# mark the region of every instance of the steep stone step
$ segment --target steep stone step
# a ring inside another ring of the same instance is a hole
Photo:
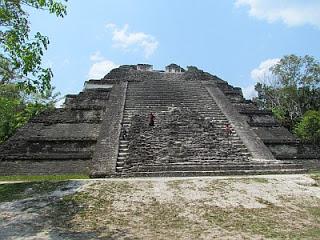
[[[166,126],[171,124],[171,120],[167,117],[175,106],[185,110],[192,111],[199,116],[197,119],[205,119],[212,122],[214,126],[210,131],[206,132],[203,126],[186,124],[183,122],[175,122],[177,128],[173,133],[179,146],[181,140],[193,138],[194,134],[202,134],[205,138],[200,142],[190,142],[188,146],[193,152],[198,153],[196,157],[186,157],[177,151],[170,156],[168,161],[172,164],[188,161],[192,161],[196,165],[207,164],[218,164],[222,162],[227,162],[236,158],[240,161],[246,161],[250,156],[250,154],[234,131],[228,139],[224,137],[223,128],[228,121],[224,115],[208,93],[199,83],[194,83],[177,80],[173,82],[162,79],[155,81],[150,80],[139,83],[129,83],[127,91],[126,100],[122,122],[122,128],[129,132],[132,127],[132,117],[136,115],[145,116],[146,125],[147,124],[149,112],[154,112],[156,116],[156,123],[163,124]],[[144,167],[147,163],[154,164],[156,151],[162,152],[163,145],[157,139],[158,135],[153,138],[146,139],[147,145],[143,142],[139,143],[138,149],[145,149],[147,155],[143,155],[144,163],[140,162],[140,159],[130,159],[131,164],[126,166],[126,162],[130,157],[130,149],[127,143],[120,143],[117,168],[117,172],[128,172],[137,171],[137,166]],[[228,154],[228,150],[223,148],[233,148]],[[159,162],[164,166],[166,163]],[[220,145],[224,147],[219,150]],[[208,141],[204,140],[208,137]]]
[[[70,136],[72,137],[63,137],[65,136],[60,137],[42,136],[32,136],[26,139],[29,142],[38,142],[42,144],[45,142],[91,142],[95,143],[97,141],[97,137],[90,136],[76,137]]]
[[[125,167],[120,166],[122,167],[118,166],[116,168],[117,173],[118,172],[122,172],[124,168]]]
[[[118,156],[118,159],[116,159],[120,162],[124,162],[127,158],[125,155],[125,157],[123,156]]]
[[[85,152],[63,153],[59,152],[61,153],[47,153],[29,154],[31,155],[25,154],[19,154],[1,155],[0,160],[6,161],[23,160],[64,160],[91,159],[92,155],[92,152]]]
[[[120,153],[119,151],[118,157],[119,156],[120,158],[121,156],[125,157],[128,156],[129,153],[127,152],[123,152],[123,148]]]
[[[225,170],[223,171],[230,170],[259,170],[270,169],[268,170],[275,169],[298,169],[302,168],[301,164],[261,164],[249,163],[245,164],[241,163],[235,164],[237,163],[224,164],[226,163],[221,163],[214,165],[205,165],[201,163],[197,165],[193,164],[185,164],[173,165],[165,164],[156,166],[154,165],[148,165],[138,166],[134,168],[134,171],[139,172],[158,172],[171,171],[169,172],[176,171],[189,171],[193,172],[200,171],[218,171]]]
[[[117,169],[119,167],[123,167],[124,163],[125,165],[124,161],[117,161]]]
[[[208,176],[220,176],[243,175],[256,175],[279,174],[301,174],[306,173],[306,169],[265,169],[261,170],[228,170],[206,171],[175,171],[153,172],[138,172],[126,173],[120,176],[127,177],[185,177]]]

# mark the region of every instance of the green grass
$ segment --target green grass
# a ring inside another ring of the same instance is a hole
[[[307,211],[304,209],[299,210],[301,211],[296,212],[291,209],[280,208],[280,207],[269,206],[261,209],[240,209],[242,208],[226,209],[217,208],[211,209],[207,209],[206,213],[204,216],[211,224],[219,226],[228,231],[233,231],[252,234],[272,239],[318,239],[320,231],[318,216],[319,218],[318,208],[314,208]],[[280,214],[285,211],[287,214]]]
[[[319,175],[320,177],[320,170],[310,170],[309,173],[312,174]]]
[[[252,178],[251,180],[252,182],[261,183],[268,183],[269,182],[268,179],[264,178]]]
[[[20,183],[4,184],[0,184],[0,202],[5,202],[23,199],[27,198],[32,197],[38,194],[48,193],[53,191],[57,189],[59,186],[63,186],[66,182],[54,182],[45,181],[41,182],[28,182]]]
[[[182,230],[187,231],[191,224],[189,220],[179,214],[183,211],[183,207],[178,204],[170,203],[162,203],[153,198],[145,203],[135,200],[130,200],[134,191],[140,192],[134,185],[127,182],[108,182],[108,184],[102,184],[92,185],[93,190],[89,192],[83,192],[63,197],[56,209],[58,213],[59,219],[72,215],[74,216],[73,221],[70,227],[73,231],[81,231],[94,232],[108,239],[115,239],[120,228],[122,233],[129,234],[133,230],[137,236],[131,236],[123,239],[141,239],[140,234],[144,235],[146,231],[149,234],[147,239],[159,239],[158,236],[166,233],[169,239],[173,239],[178,231]],[[120,210],[115,208],[115,203],[124,200],[127,207]],[[61,228],[65,227],[65,222],[61,223],[57,223]],[[146,194],[144,198],[150,198]]]
[[[168,182],[167,181],[167,186],[173,190],[181,190],[182,185],[188,181],[182,180],[173,180]]]
[[[269,183],[269,180],[266,178],[259,177],[256,177],[252,178],[230,178],[228,179],[229,181],[238,182],[240,181],[247,184],[257,183],[261,184],[260,183],[264,184],[262,183]]]
[[[17,200],[28,198],[33,196],[39,194],[50,192],[56,190],[60,186],[64,185],[66,180],[75,179],[86,179],[90,178],[86,175],[67,174],[69,175],[24,175],[18,176],[20,175],[10,176],[0,176],[0,182],[2,181],[9,182],[13,182],[6,184],[0,184],[0,202],[12,201]],[[20,183],[14,183],[17,181],[23,181]]]
[[[184,217],[178,215],[183,211],[182,207],[177,204],[169,203],[171,204],[165,203],[160,203],[157,199],[146,205],[142,206],[136,211],[134,215],[142,216],[142,221],[151,228],[152,231],[157,231],[158,228],[165,229],[180,229],[184,227],[190,221]]]
[[[320,233],[320,201],[316,199],[295,199],[279,198],[283,204],[279,206],[257,196],[256,201],[264,205],[262,208],[229,207],[225,208],[217,207],[211,203],[216,200],[208,195],[198,200],[187,200],[179,194],[189,187],[217,195],[232,191],[236,193],[237,189],[231,189],[230,183],[239,179],[226,181],[214,181],[199,185],[194,185],[192,181],[176,180],[167,182],[167,186],[173,194],[172,199],[169,195],[165,201],[156,194],[149,181],[147,183],[123,181],[104,181],[91,184],[85,191],[65,196],[56,204],[54,213],[51,217],[56,227],[76,232],[89,233],[94,233],[102,239],[118,239],[120,235],[127,239],[201,239],[211,232],[217,235],[216,239],[227,237],[231,239],[247,238],[288,239],[319,239]],[[243,183],[255,185],[267,183],[268,179],[255,178]],[[210,239],[214,239],[214,235],[208,235]]]
[[[81,220],[79,223],[75,224],[70,223],[69,229],[73,229],[75,231],[101,231],[98,229],[104,229],[105,235],[106,234],[111,234],[112,230],[105,230],[103,225],[127,226],[130,221],[130,217],[133,218],[129,213],[129,208],[127,213],[123,216],[122,213],[117,211],[113,212],[113,204],[118,200],[113,198],[116,194],[120,199],[122,195],[130,195],[132,191],[136,191],[133,185],[124,181],[122,182],[108,182],[108,184],[101,184],[97,183],[90,186],[95,190],[87,192],[81,192],[74,194],[65,196],[54,206],[56,215],[53,219],[66,219],[76,214]],[[65,221],[54,222],[58,227],[63,228],[65,227]]]
[[[317,171],[312,171],[310,172],[310,176],[313,178],[320,179],[320,170],[315,170]]]
[[[316,184],[316,186],[320,186],[320,171],[318,170],[316,171],[311,171],[310,173],[310,177],[314,179],[316,182],[315,186]]]
[[[89,177],[88,175],[74,174],[66,174],[64,175],[22,175],[4,176],[0,176],[0,181],[61,181],[73,179],[88,179]]]

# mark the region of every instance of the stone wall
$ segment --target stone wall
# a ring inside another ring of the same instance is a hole
[[[29,121],[26,125],[21,128],[9,139],[5,143],[0,145],[0,175],[17,174],[39,174],[62,173],[89,173],[89,168],[100,130],[103,115],[104,115],[109,97],[110,89],[102,89],[98,88],[93,90],[86,90],[77,95],[68,96],[64,108],[46,111]]]
[[[267,143],[267,145],[271,150],[276,157],[280,159],[320,159],[320,151],[319,146],[316,145],[306,144],[298,142],[287,143],[287,142],[271,142]]]
[[[267,145],[270,149],[277,159],[286,160],[290,160],[303,165],[306,169],[320,169],[320,150],[319,146],[316,145],[306,144],[298,142],[287,143],[285,142],[282,143],[278,142],[269,142],[271,143],[267,143]]]
[[[100,123],[102,120],[102,115],[103,111],[100,109],[75,109],[71,111],[66,111],[66,109],[62,108],[58,109],[55,109],[47,111],[44,112],[34,118],[30,120],[30,122],[35,123],[44,123],[48,125],[52,124],[63,123]]]
[[[0,164],[0,175],[37,175],[60,174],[89,174],[90,161],[86,160],[77,159],[73,160],[53,160],[47,161],[49,160],[38,159],[40,160],[26,161],[2,161]]]
[[[100,130],[94,154],[92,159],[90,175],[93,177],[103,177],[114,174],[116,171],[116,165],[118,150],[121,122],[123,113],[123,109],[126,95],[127,82],[119,82],[118,84],[114,84],[113,90],[110,95],[110,97],[106,111],[104,114],[103,119],[102,126]]]

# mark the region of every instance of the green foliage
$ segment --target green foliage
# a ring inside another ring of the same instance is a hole
[[[298,136],[303,140],[316,144],[316,143],[320,143],[320,111],[317,111],[311,110],[306,112],[303,116],[301,121],[296,125],[294,130],[297,135]]]
[[[49,39],[38,32],[31,39],[30,32],[30,24],[28,21],[28,14],[25,10],[25,8],[30,7],[37,9],[45,10],[59,17],[63,17],[66,13],[66,6],[60,2],[53,0],[0,0],[0,80],[0,84],[11,83],[18,83],[23,86],[29,92],[42,92],[51,89],[50,82],[53,75],[50,68],[42,68],[41,63],[43,54],[49,43]]]
[[[30,24],[28,20],[28,14],[26,10],[32,8],[46,11],[59,17],[65,16],[67,7],[60,2],[55,0],[0,0],[0,107],[0,142],[4,141],[16,131],[16,129],[25,124],[28,120],[46,109],[53,107],[57,95],[52,94],[53,90],[50,82],[53,75],[50,68],[43,68],[41,63],[44,52],[47,48],[49,43],[49,39],[38,32],[32,37],[30,33]]]
[[[1,184],[0,187],[0,203],[3,202],[7,202],[34,197],[34,195],[41,194],[47,194],[54,191],[58,188],[63,186],[66,185],[66,182],[54,182],[45,181],[41,182],[35,182],[23,183]]]
[[[274,65],[271,69],[272,73],[276,75],[280,84],[286,87],[294,87],[295,89],[298,87],[307,87],[312,89],[316,87],[316,85],[320,83],[320,66],[318,61],[313,57],[308,55],[301,57],[294,55],[287,55],[282,58],[278,64]]]
[[[14,133],[15,129],[17,129],[20,125],[19,123],[20,115],[23,109],[23,105],[21,97],[19,95],[19,90],[16,85],[0,85],[0,107],[1,105],[0,112],[0,142],[1,142]]]
[[[24,125],[27,121],[43,111],[54,107],[55,99],[57,95],[53,95],[51,90],[46,91],[46,93],[40,95],[38,94],[26,94],[24,90],[20,85],[14,84],[2,84],[0,87],[0,143],[4,141],[14,133],[18,128]]]
[[[316,110],[320,109],[320,64],[314,57],[306,55],[307,56],[302,57],[294,55],[286,55],[279,62],[270,69],[272,73],[272,78],[264,79],[262,83],[257,83],[255,88],[258,93],[258,97],[254,99],[260,108],[272,110],[279,121],[291,130],[307,110]]]

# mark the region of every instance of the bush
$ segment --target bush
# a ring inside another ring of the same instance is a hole
[[[46,109],[50,109],[54,107],[55,95],[52,98],[52,94],[50,91],[47,96],[43,96],[27,95],[24,90],[15,84],[0,84],[0,143],[5,141],[9,137],[13,135],[18,128],[22,126],[35,116]]]
[[[320,143],[320,111],[310,110],[305,113],[302,118],[300,122],[296,125],[294,130],[296,135],[306,142],[310,142],[316,144],[316,143]]]

